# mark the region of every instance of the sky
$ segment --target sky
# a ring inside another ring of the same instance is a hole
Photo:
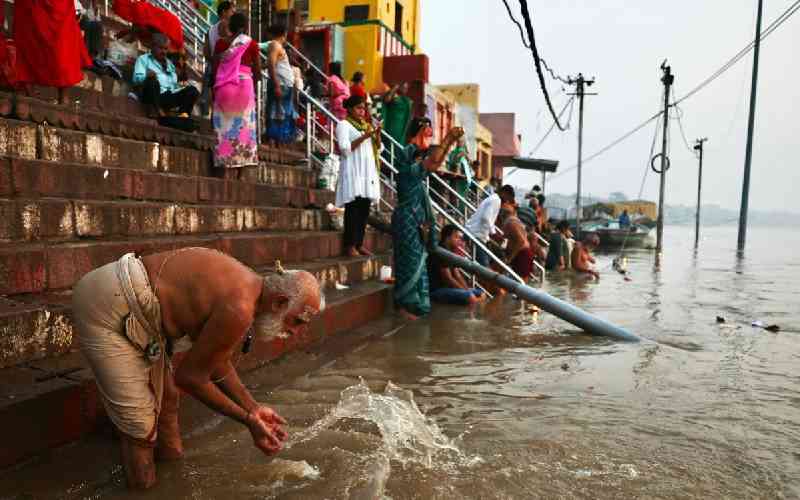
[[[679,98],[719,68],[755,37],[756,0],[557,0],[528,0],[539,53],[559,75],[595,77],[597,82],[588,90],[599,95],[585,97],[584,132],[584,158],[612,142],[660,110],[662,105],[661,62],[667,59],[675,76],[675,93]],[[517,132],[522,135],[522,155],[527,156],[553,122],[543,100],[530,51],[522,46],[518,30],[509,19],[501,0],[422,0],[421,48],[429,57],[431,84],[479,82],[481,112],[516,112]],[[795,116],[800,112],[800,63],[792,47],[800,47],[800,12],[788,20],[763,42],[761,48],[749,208],[756,210],[780,210],[800,213],[800,204],[795,203],[800,177],[798,161],[800,147]],[[690,147],[696,138],[707,137],[703,168],[703,202],[738,210],[741,198],[752,65],[752,52],[728,72],[681,105],[683,126]],[[638,198],[655,129],[655,122],[583,167],[583,194],[604,196],[619,190],[631,198]],[[666,204],[694,205],[696,200],[698,161],[682,140],[676,119],[671,120],[671,169],[667,172]],[[563,170],[577,163],[577,105],[569,131],[553,131],[534,156],[558,160]],[[547,181],[548,192],[575,193],[577,182],[575,170]],[[794,0],[765,0],[763,27],[784,12]],[[556,112],[562,108],[572,90],[547,77],[548,85]],[[541,174],[519,171],[505,179],[511,184],[528,186],[540,182]],[[650,171],[641,197],[655,201],[658,197],[658,177]],[[518,0],[508,0],[520,23]]]

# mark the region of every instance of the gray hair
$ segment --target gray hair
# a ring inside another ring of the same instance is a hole
[[[302,306],[303,310],[301,314],[304,320],[308,321],[317,314],[324,311],[326,304],[325,297],[316,278],[310,272],[299,270],[281,271],[264,276],[263,289],[263,294],[279,294],[288,297],[289,301],[288,311],[295,311]],[[307,303],[314,292],[319,298],[319,310],[315,311]]]

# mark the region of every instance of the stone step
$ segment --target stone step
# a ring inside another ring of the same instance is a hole
[[[0,122],[8,120],[25,123],[31,126],[40,125],[59,130],[67,130],[129,140],[153,142],[160,146],[180,147],[201,152],[211,152],[216,144],[216,137],[210,129],[191,133],[161,126],[154,120],[111,110],[92,110],[82,106],[53,104],[39,99],[26,97],[17,93],[0,93]],[[269,162],[290,165],[295,165],[305,161],[305,152],[290,148],[279,149],[261,145],[258,150],[260,159]],[[0,145],[3,140],[0,123]],[[0,154],[4,150],[0,146]]]
[[[105,239],[119,237],[135,237],[193,235],[213,233],[262,231],[322,231],[331,228],[330,216],[323,209],[310,210],[276,207],[264,207],[217,205],[197,205],[166,203],[127,201],[74,200],[61,198],[19,199],[0,199],[0,246],[39,241],[64,241],[84,239]]]
[[[200,177],[148,171],[131,168],[107,168],[49,161],[12,158],[4,158],[0,154],[0,197],[32,199],[42,197],[108,200],[166,201],[179,203],[244,205],[249,206],[269,206],[305,208],[311,205],[321,208],[335,201],[335,191],[314,189],[307,185],[316,183],[316,174],[305,169],[267,165],[262,166],[262,171],[277,183],[272,184],[232,181],[208,177]],[[280,181],[290,185],[279,185]]]
[[[112,168],[119,168],[168,173],[190,176],[221,177],[222,171],[212,166],[211,154],[207,151],[168,145],[152,141],[136,140],[43,125],[23,121],[0,118],[0,157],[8,157],[26,160],[44,160],[53,162]],[[275,150],[261,146],[260,153],[261,158],[257,181],[264,183],[294,186],[315,187],[318,175],[301,161],[302,157],[288,150]],[[294,174],[304,173],[298,178],[306,184],[291,184]]]
[[[190,246],[204,246],[222,251],[253,267],[273,265],[276,259],[288,263],[294,263],[338,256],[342,250],[342,234],[338,232],[271,232],[221,233],[198,236],[194,235],[120,239],[97,241],[20,244],[0,248],[0,296],[61,290],[72,287],[86,272],[117,259],[126,253],[133,252],[143,255]],[[392,242],[388,236],[368,231],[365,244],[376,252],[386,252]]]
[[[106,422],[92,374],[81,355],[75,352],[60,357],[34,361],[0,370],[0,427],[4,444],[0,449],[0,467],[6,467],[80,438]],[[287,354],[301,350],[332,336],[353,330],[381,318],[390,304],[390,287],[373,281],[360,283],[345,291],[334,291],[327,294],[327,308],[321,315],[313,320],[308,333],[299,337],[265,342],[255,342],[253,351],[244,358],[238,368],[240,372],[246,372],[282,357]]]
[[[77,347],[73,344],[72,325],[69,312],[71,290],[17,295],[6,298],[0,297],[0,369],[36,360],[60,356],[72,351]],[[380,266],[388,264],[389,258],[387,254],[379,254],[372,257],[346,258],[342,257],[318,259],[295,264],[291,266],[309,271],[315,275],[326,291],[337,291],[337,284],[351,286],[378,278]],[[274,266],[259,266],[256,271],[265,275],[273,271]]]

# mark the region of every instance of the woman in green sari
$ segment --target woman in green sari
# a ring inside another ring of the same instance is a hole
[[[429,286],[427,272],[427,244],[423,239],[423,234],[428,238],[432,238],[434,221],[430,202],[425,187],[425,181],[428,175],[441,167],[449,150],[464,133],[462,128],[451,129],[440,146],[431,146],[432,129],[429,119],[416,119],[411,123],[408,134],[409,144],[401,153],[396,164],[398,171],[396,178],[397,196],[397,205],[392,216],[392,227],[395,273],[394,301],[396,309],[405,317],[413,320],[430,312]]]

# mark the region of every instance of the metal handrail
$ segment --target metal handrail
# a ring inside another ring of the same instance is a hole
[[[300,50],[290,43],[291,42],[286,41],[283,45],[291,50],[299,56],[312,68],[327,81],[328,76],[306,56]]]
[[[472,243],[486,253],[506,272],[515,279],[524,284],[524,281],[513,270],[494,254],[470,232],[441,207],[432,199],[431,204],[434,209],[461,230],[465,236],[472,241]],[[312,106],[318,108],[333,123],[337,124],[341,121],[335,117],[330,111],[323,106],[315,99],[304,91],[300,90],[301,95],[306,98],[308,103],[307,109]],[[385,164],[393,175],[397,174],[397,168],[381,156],[380,161]],[[381,181],[396,193],[396,188],[388,181],[381,176]],[[307,114],[307,123],[312,119],[310,114]],[[388,202],[384,202],[389,206]],[[319,162],[314,158],[315,161]]]

